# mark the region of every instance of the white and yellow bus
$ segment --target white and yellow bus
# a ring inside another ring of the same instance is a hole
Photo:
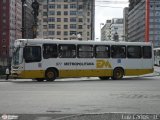
[[[160,66],[160,47],[156,48],[154,48],[154,64],[158,66]]]
[[[40,39],[19,39],[15,41],[15,45],[12,63],[12,75],[13,75],[19,78],[30,79],[36,79],[39,81],[47,80],[48,81],[52,81],[58,78],[84,77],[98,77],[101,79],[109,79],[110,77],[113,79],[122,79],[123,76],[128,76],[148,74],[153,72],[154,62],[153,54],[152,49],[152,43],[132,42],[114,42],[84,41],[62,40]]]

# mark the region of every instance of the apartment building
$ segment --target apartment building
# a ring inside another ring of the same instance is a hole
[[[0,0],[0,27],[1,25],[0,30],[0,65],[5,66],[10,62],[10,59],[12,55],[13,50],[13,46],[15,39],[21,38],[21,1],[17,0]]]
[[[82,40],[90,40],[94,39],[94,24],[95,18],[94,20],[95,12],[95,0],[39,0],[40,4],[40,9],[38,19],[39,19],[38,26],[38,37],[41,38],[47,38],[65,40],[77,39]]]
[[[21,0],[0,0],[0,27],[1,25],[0,30],[0,65],[5,66],[8,64],[10,64],[12,55],[13,53],[13,49],[14,41],[17,39],[22,38],[22,4]],[[23,6],[25,9],[24,14],[25,32],[25,38],[33,38],[33,34],[32,30],[33,20],[32,10],[31,3],[32,5],[32,0],[24,0],[25,5]]]
[[[158,0],[130,0],[129,6],[128,21],[128,40],[131,41],[135,42],[138,41],[152,42],[155,48],[156,47],[160,47],[160,1]]]
[[[123,22],[123,26],[124,30],[123,28],[124,41],[128,41],[128,16],[129,8],[127,7],[125,7],[123,11],[123,17],[124,21]]]
[[[113,41],[124,41],[123,28],[123,18],[114,18],[111,20],[107,20],[104,26],[102,27],[101,32],[101,40],[104,41],[110,40]]]
[[[101,41],[106,41],[111,40],[111,33],[110,28],[112,20],[106,20],[106,22],[102,28],[101,31]]]

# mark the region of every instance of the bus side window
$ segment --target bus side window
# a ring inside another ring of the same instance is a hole
[[[95,48],[95,58],[109,58],[110,56],[110,47],[106,45],[96,45]]]
[[[142,57],[141,46],[128,46],[127,49],[127,57],[130,58],[141,58]]]
[[[39,46],[26,46],[24,49],[24,58],[26,63],[33,62],[40,62],[41,60],[41,47]]]
[[[143,58],[152,58],[152,50],[150,46],[143,46]]]
[[[59,45],[59,57],[62,58],[75,58],[76,56],[76,46],[71,44],[63,44]]]
[[[43,55],[44,59],[53,58],[57,58],[58,55],[57,50],[57,45],[55,44],[44,44],[43,47]]]
[[[111,48],[111,54],[112,58],[126,58],[126,47],[121,45],[112,45]]]
[[[93,46],[91,45],[78,45],[78,49],[77,47],[78,51],[77,49],[78,53],[78,57],[81,58],[93,58],[94,54],[93,56]]]

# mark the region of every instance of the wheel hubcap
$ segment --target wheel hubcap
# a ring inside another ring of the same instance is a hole
[[[54,77],[54,73],[52,72],[48,72],[47,76],[49,77],[47,78],[53,78]]]

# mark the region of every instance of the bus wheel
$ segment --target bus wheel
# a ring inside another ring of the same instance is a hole
[[[122,79],[124,74],[124,70],[121,68],[116,68],[113,72],[112,80],[113,78],[113,80],[117,80]]]
[[[47,71],[46,69],[45,75],[45,79],[48,81],[54,81],[55,80],[57,76],[57,72],[53,69],[48,69]]]
[[[44,78],[37,78],[35,79],[39,82],[43,82],[44,80]]]
[[[98,77],[102,80],[107,80],[111,77]]]

